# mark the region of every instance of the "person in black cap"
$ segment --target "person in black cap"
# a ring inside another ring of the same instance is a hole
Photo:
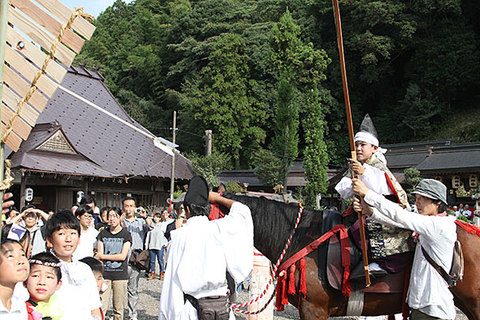
[[[414,193],[416,197],[416,206],[419,214],[415,214],[388,200],[382,196],[372,191],[359,179],[353,179],[353,191],[362,198],[354,200],[354,208],[380,222],[414,231],[419,234],[414,257],[407,300],[408,304],[412,310],[411,319],[455,319],[456,313],[452,294],[449,289],[447,283],[437,270],[430,264],[423,254],[422,247],[435,262],[448,272],[452,264],[454,245],[457,238],[456,231],[455,217],[446,215],[447,204],[446,199],[447,188],[439,181],[432,179],[424,179],[416,187]]]
[[[400,204],[405,208],[410,208],[407,195],[387,166],[387,162],[384,154],[387,150],[379,146],[378,135],[370,116],[366,114],[357,133],[354,138],[356,149],[356,160],[350,159],[350,167],[345,177],[334,187],[344,199],[351,199],[354,195],[352,188],[352,177],[357,176],[366,184],[368,188]],[[410,259],[404,255],[410,255],[414,248],[409,239],[412,232],[381,224],[367,217],[366,222],[366,233],[369,245],[369,270],[372,277],[385,276],[387,272],[394,273],[404,269]],[[360,280],[364,278],[363,262],[360,262],[352,273],[351,280]],[[358,221],[352,229],[353,234],[358,234]]]
[[[217,193],[209,192],[206,180],[198,176],[191,179],[184,203],[187,217],[187,221],[182,228],[171,231],[171,239],[167,254],[167,264],[160,302],[159,320],[182,319],[228,320],[230,316],[234,317],[228,305],[226,271],[240,284],[249,274],[253,266],[253,223],[250,210],[246,205],[223,197]],[[215,203],[230,209],[229,213],[224,218],[211,221],[208,218],[210,211],[210,203]]]

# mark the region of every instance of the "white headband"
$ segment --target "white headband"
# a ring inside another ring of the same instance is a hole
[[[355,142],[359,141],[363,141],[371,144],[378,147],[379,146],[379,142],[377,138],[372,134],[368,132],[364,131],[360,131],[355,134],[354,140]]]

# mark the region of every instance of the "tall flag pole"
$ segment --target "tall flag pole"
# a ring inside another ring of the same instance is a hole
[[[341,21],[339,5],[338,0],[332,0],[333,2],[335,21],[340,59],[341,73],[342,77],[344,96],[346,109],[350,146],[352,160],[356,160],[356,155],[354,139],[354,133],[352,115],[349,96],[347,77],[346,71],[344,51]],[[367,250],[364,221],[362,213],[360,211],[358,215],[360,230],[360,235],[361,239],[363,260],[366,280],[366,286],[369,287],[371,283],[369,275]]]

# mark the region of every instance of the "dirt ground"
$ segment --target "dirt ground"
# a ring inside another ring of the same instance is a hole
[[[138,320],[158,320],[158,312],[160,296],[163,282],[157,279],[148,281],[143,277],[141,277],[139,285]],[[274,311],[274,320],[300,319],[297,309],[290,305],[285,308],[285,311],[279,312]],[[244,291],[237,297],[237,303],[241,303],[248,300],[248,291]],[[363,319],[369,319],[366,317],[338,317],[339,320],[350,320],[362,318]],[[458,309],[456,320],[468,320]],[[236,314],[236,318],[239,320],[243,319],[247,316]],[[382,317],[369,317],[372,319],[378,320]]]

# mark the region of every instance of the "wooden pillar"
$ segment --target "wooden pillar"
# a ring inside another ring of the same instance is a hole
[[[21,171],[21,175],[20,194],[20,207],[17,209],[21,210],[24,207],[26,202],[25,197],[25,193],[27,176],[26,176],[24,171]]]

